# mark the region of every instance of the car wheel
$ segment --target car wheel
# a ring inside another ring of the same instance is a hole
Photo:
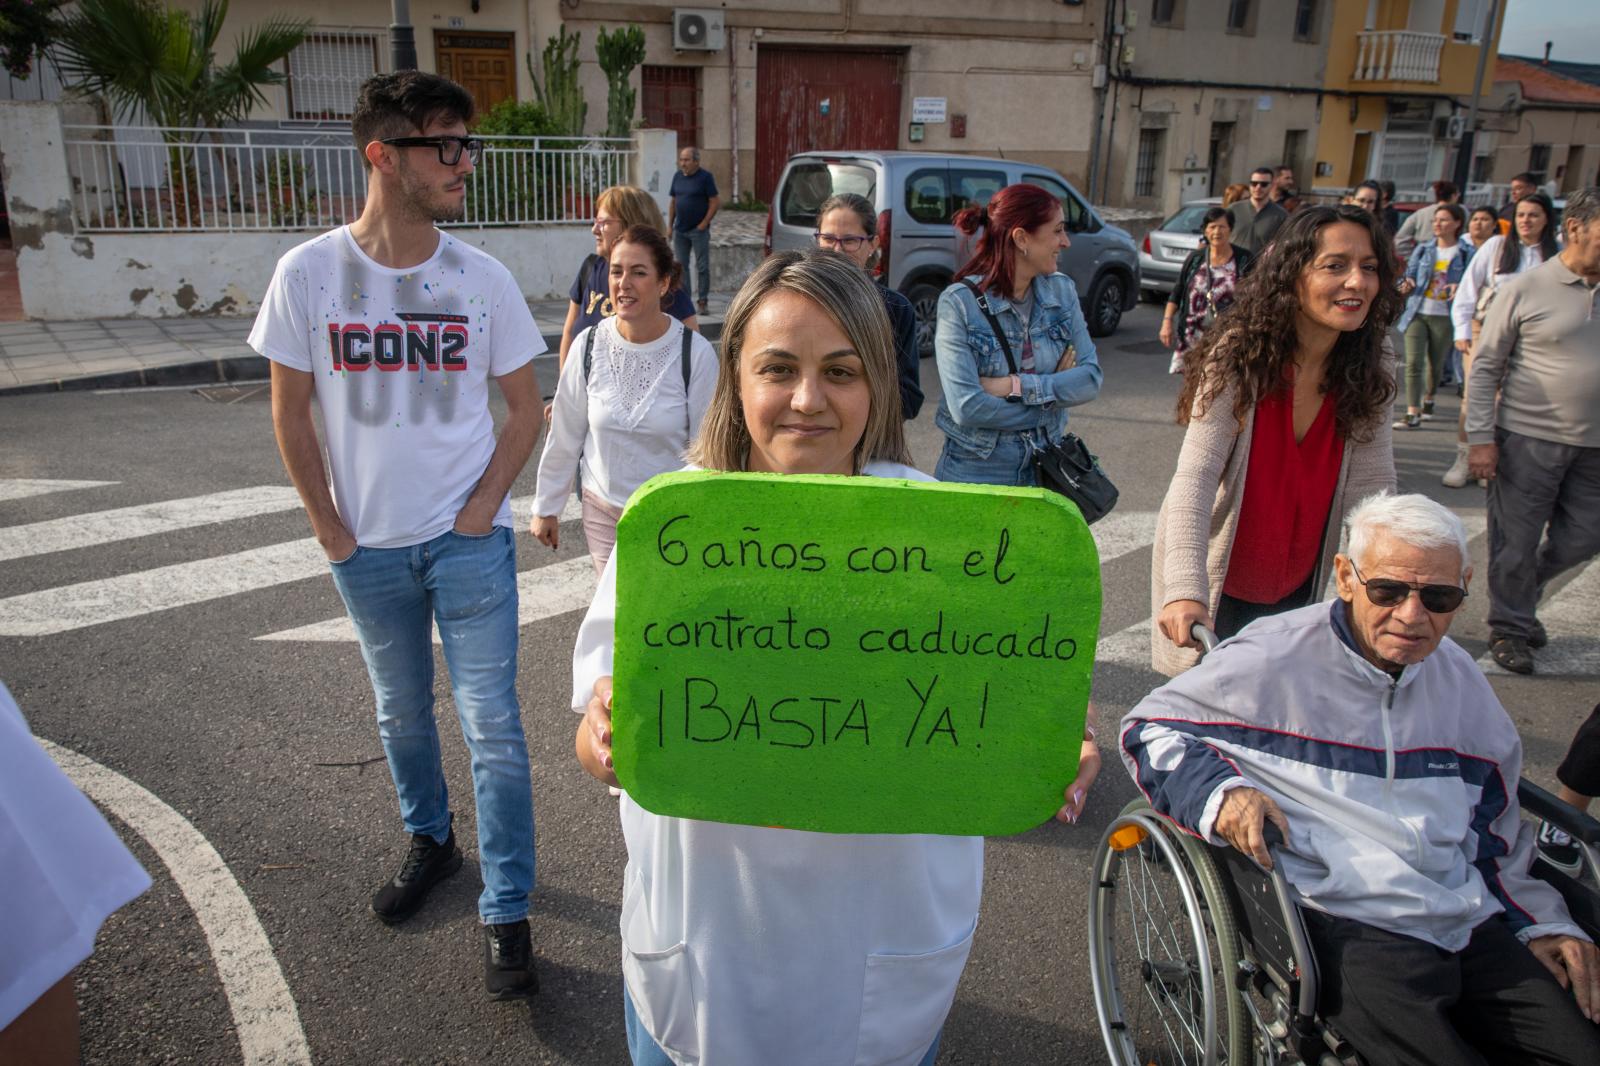
[[[921,358],[931,357],[934,353],[934,339],[937,323],[938,301],[943,289],[925,282],[920,282],[911,286],[905,294],[915,313],[917,325],[917,346]]]
[[[1092,287],[1085,311],[1090,335],[1094,337],[1103,337],[1114,333],[1120,323],[1125,295],[1125,283],[1119,275],[1108,273],[1100,277]]]

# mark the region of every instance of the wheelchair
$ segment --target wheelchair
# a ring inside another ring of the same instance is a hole
[[[1093,858],[1088,929],[1090,962],[1098,1021],[1110,1062],[1119,1066],[1269,1066],[1298,1063],[1308,1066],[1363,1066],[1358,1052],[1317,1015],[1318,971],[1295,893],[1276,862],[1269,872],[1232,847],[1212,845],[1178,828],[1141,798],[1128,804],[1104,832]],[[1524,780],[1517,790],[1523,812],[1561,827],[1584,845],[1591,879],[1600,873],[1594,862],[1600,843],[1600,822],[1566,805],[1549,792]],[[1576,923],[1600,943],[1600,891],[1536,858],[1531,872],[1560,891]],[[1282,846],[1275,826],[1266,826],[1269,847]],[[1214,638],[1200,634],[1208,650]]]

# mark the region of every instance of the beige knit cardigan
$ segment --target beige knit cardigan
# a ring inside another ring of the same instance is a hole
[[[1217,395],[1203,415],[1196,413],[1188,425],[1175,472],[1161,508],[1153,546],[1151,614],[1152,668],[1172,677],[1196,664],[1198,653],[1172,644],[1155,623],[1164,605],[1185,598],[1206,604],[1213,619],[1218,609],[1242,503],[1255,413],[1251,407],[1241,430],[1233,414],[1236,390],[1230,386]],[[1319,599],[1331,574],[1346,515],[1363,497],[1396,488],[1391,421],[1385,416],[1371,442],[1346,441],[1312,586]]]

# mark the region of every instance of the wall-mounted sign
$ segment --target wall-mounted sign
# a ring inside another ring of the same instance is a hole
[[[913,100],[912,121],[922,123],[944,123],[947,119],[947,98],[939,97],[920,97]]]
[[[821,115],[825,116],[829,114],[831,110],[831,98],[822,98],[819,103],[819,111]]]

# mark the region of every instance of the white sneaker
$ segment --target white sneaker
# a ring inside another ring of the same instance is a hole
[[[1465,487],[1471,478],[1468,463],[1468,446],[1464,444],[1458,444],[1456,457],[1454,463],[1444,474],[1441,479],[1443,484],[1448,487],[1457,488]]]

